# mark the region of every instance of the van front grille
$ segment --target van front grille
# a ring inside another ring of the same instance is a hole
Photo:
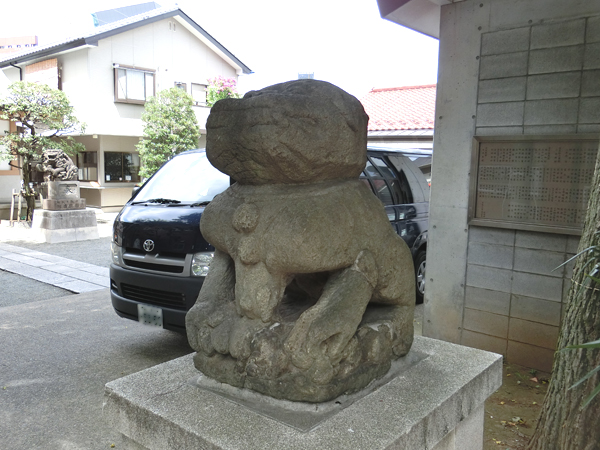
[[[190,272],[191,261],[192,255],[163,252],[152,254],[145,253],[133,248],[125,248],[122,257],[123,263],[130,268],[159,273],[170,274],[176,276],[189,276]]]
[[[127,266],[162,272],[171,273],[183,273],[184,267],[182,266],[174,266],[159,264],[144,262],[136,261],[129,259],[124,259],[124,261]]]
[[[152,289],[144,287],[130,285],[125,283],[121,284],[122,295],[126,298],[132,300],[159,306],[166,306],[171,308],[184,310],[187,309],[185,303],[185,294],[181,293]]]

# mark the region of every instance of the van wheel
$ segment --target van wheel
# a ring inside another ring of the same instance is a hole
[[[421,250],[417,255],[415,262],[415,275],[416,297],[416,303],[418,304],[423,303],[425,286],[426,268],[426,250]]]

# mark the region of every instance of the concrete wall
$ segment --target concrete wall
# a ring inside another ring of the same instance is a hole
[[[509,361],[549,371],[570,278],[570,266],[555,273],[551,270],[577,251],[578,238],[561,235],[467,226],[467,217],[470,162],[473,135],[571,134],[600,132],[600,4],[596,2],[572,1],[567,9],[562,0],[503,0],[475,1],[468,0],[442,7],[440,34],[440,54],[432,183],[424,335],[503,353]]]

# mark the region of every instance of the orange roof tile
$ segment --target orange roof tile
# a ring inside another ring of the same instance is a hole
[[[373,89],[360,100],[369,118],[368,131],[397,130],[429,129],[433,130],[434,126],[436,85],[423,85],[392,88]]]

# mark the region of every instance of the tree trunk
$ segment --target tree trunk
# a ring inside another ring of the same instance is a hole
[[[586,277],[595,263],[584,268],[583,264],[591,257],[585,254],[578,257],[575,265],[559,337],[557,351],[554,360],[552,377],[535,432],[528,446],[528,450],[592,450],[600,448],[600,396],[596,397],[587,407],[581,409],[582,403],[600,382],[600,377],[598,373],[574,389],[568,389],[600,363],[600,350],[592,349],[576,349],[561,351],[565,346],[581,344],[600,339],[600,285]],[[589,199],[587,214],[579,247],[579,252],[591,246],[600,246],[600,151],[599,153]]]
[[[24,158],[22,170],[23,176],[23,181],[24,185],[23,187],[24,195],[27,207],[26,216],[26,221],[32,222],[35,205],[35,192],[33,188],[29,184],[31,180],[31,175],[30,158],[27,154]]]

